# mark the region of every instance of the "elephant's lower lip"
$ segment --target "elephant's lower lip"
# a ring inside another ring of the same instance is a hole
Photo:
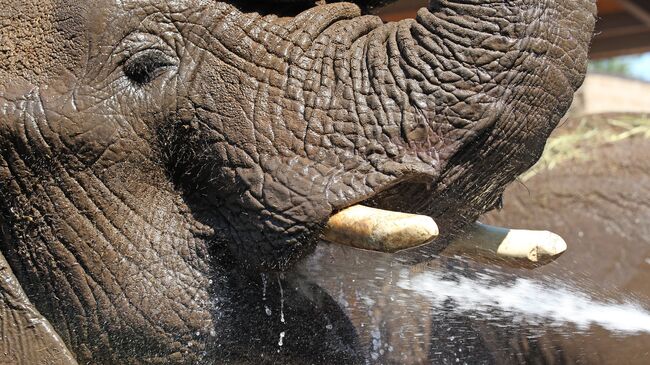
[[[331,216],[323,233],[322,238],[328,241],[361,249],[391,253],[423,245],[433,240],[439,233],[438,227],[432,218],[422,215],[411,214],[373,208],[361,205],[354,205]]]

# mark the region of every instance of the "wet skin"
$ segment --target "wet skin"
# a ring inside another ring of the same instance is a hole
[[[344,340],[351,329],[324,294],[296,294],[296,314],[330,324],[303,337],[311,350],[301,354],[299,347],[280,352],[255,342],[241,351],[234,345],[238,329],[256,329],[244,283],[257,283],[262,273],[286,270],[312,252],[329,217],[338,210],[360,202],[374,207],[432,216],[441,227],[440,239],[422,250],[438,252],[455,232],[495,205],[504,188],[537,159],[548,136],[570,104],[573,92],[582,82],[596,6],[592,0],[434,1],[413,20],[384,24],[374,16],[361,16],[358,6],[342,3],[310,7],[296,15],[282,5],[261,15],[247,6],[211,1],[7,1],[3,2],[1,35],[7,56],[0,59],[0,209],[3,239],[0,248],[29,299],[81,363],[193,363],[226,361],[253,349],[280,362],[303,361],[307,355],[322,363],[354,358],[354,340]],[[270,327],[261,341],[275,341],[283,322]]]

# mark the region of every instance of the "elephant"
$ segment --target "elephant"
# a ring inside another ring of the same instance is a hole
[[[359,204],[375,209],[430,218],[441,228],[437,240],[409,251],[415,257],[438,253],[480,215],[498,205],[504,188],[538,159],[548,137],[570,105],[574,92],[583,81],[595,18],[594,0],[433,0],[412,19],[389,23],[362,11],[374,3],[282,1],[267,7],[244,1],[185,0],[171,1],[129,0],[4,0],[0,11],[2,48],[0,73],[0,206],[2,298],[4,362],[122,364],[169,363],[364,363],[352,323],[330,294],[291,270],[310,257],[319,246],[330,217]]]

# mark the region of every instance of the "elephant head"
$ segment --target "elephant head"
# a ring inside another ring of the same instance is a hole
[[[505,186],[536,161],[548,136],[567,109],[584,75],[595,10],[593,0],[434,0],[413,19],[387,24],[350,3],[319,4],[291,13],[296,6],[279,6],[255,13],[255,5],[207,0],[165,1],[132,0],[124,1],[4,1],[0,13],[3,56],[0,65],[0,219],[3,235],[1,249],[30,299],[83,362],[172,361],[182,352],[200,358],[220,334],[220,272],[239,266],[251,271],[284,270],[313,250],[330,215],[358,203],[381,209],[431,216],[441,225],[441,236],[431,249],[441,250],[452,233],[496,205]]]

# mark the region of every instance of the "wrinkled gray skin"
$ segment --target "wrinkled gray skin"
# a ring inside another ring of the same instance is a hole
[[[284,6],[266,7],[264,16],[249,11],[255,6],[213,1],[4,1],[0,13],[3,56],[0,63],[0,192],[3,253],[27,295],[82,363],[208,362],[237,357],[239,335],[248,328],[255,332],[257,318],[238,315],[247,311],[246,293],[257,292],[239,278],[269,270],[285,270],[314,249],[323,226],[332,212],[362,201],[367,205],[429,215],[437,220],[444,234],[428,251],[440,250],[453,232],[496,204],[503,188],[537,159],[547,137],[571,102],[573,92],[582,82],[595,11],[593,0],[435,0],[414,19],[385,25],[374,16],[361,16],[358,6],[342,3],[313,7],[293,17]],[[314,294],[294,299],[295,313],[303,311],[322,324],[334,323],[335,333],[349,333],[345,320],[339,319],[328,298]],[[321,353],[354,362],[347,348],[355,343],[343,335],[321,342],[316,329],[305,341],[314,346],[312,354],[269,353],[284,362]],[[252,335],[250,347],[240,351],[265,351]],[[305,324],[303,331],[327,326]]]

